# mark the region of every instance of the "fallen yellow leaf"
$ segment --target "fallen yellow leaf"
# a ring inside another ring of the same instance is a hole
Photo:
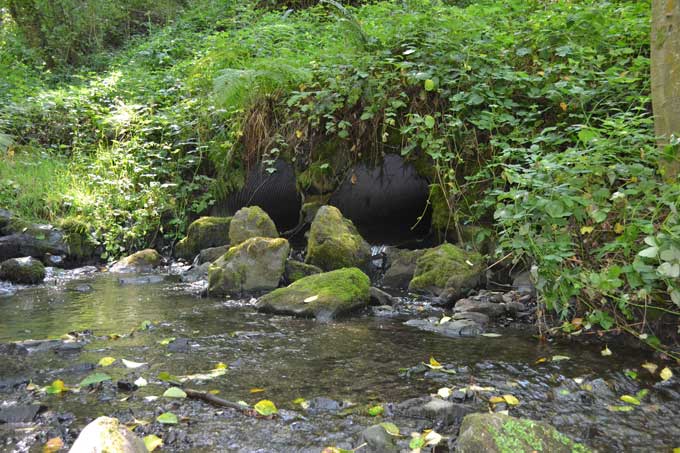
[[[641,365],[644,369],[648,370],[651,374],[655,374],[656,370],[658,369],[658,365],[648,362],[646,362]]]
[[[561,107],[562,111],[565,111],[566,112],[568,108],[568,106],[565,102],[561,102],[560,104],[560,109]]]
[[[59,437],[55,437],[48,440],[46,444],[43,449],[43,453],[53,453],[57,452],[63,448],[64,444],[63,440]]]
[[[614,228],[615,233],[620,234],[622,234],[623,233],[625,229],[623,225],[620,223],[616,223],[615,227]]]
[[[582,226],[580,230],[581,234],[589,234],[593,232],[594,231],[594,227],[590,226]]]
[[[514,406],[519,405],[520,402],[519,401],[516,397],[510,394],[505,394],[507,395],[503,395],[503,398],[508,405]]]
[[[611,350],[609,350],[608,346],[604,346],[606,347],[601,351],[601,355],[604,356],[611,356],[612,354]]]
[[[265,389],[263,388],[252,388],[248,391],[252,394],[265,392]]]
[[[666,381],[672,378],[673,376],[673,374],[671,370],[667,367],[666,367],[660,372],[660,376],[663,381]]]
[[[440,362],[438,362],[432,355],[429,360],[429,364],[433,367],[440,367],[442,366]]]

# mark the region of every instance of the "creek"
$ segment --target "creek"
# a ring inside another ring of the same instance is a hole
[[[680,437],[680,389],[674,380],[663,382],[640,367],[652,354],[611,344],[612,357],[601,356],[602,345],[583,343],[539,343],[527,328],[488,328],[500,337],[450,338],[404,326],[404,316],[384,318],[366,314],[342,321],[326,323],[256,313],[252,300],[229,300],[199,297],[196,287],[167,277],[121,281],[121,277],[99,272],[87,275],[75,271],[59,271],[40,286],[20,288],[13,294],[0,297],[0,344],[47,338],[58,339],[68,332],[79,332],[77,343],[53,342],[59,346],[0,350],[0,410],[38,402],[47,408],[31,423],[0,425],[0,451],[39,451],[49,438],[61,436],[69,446],[81,428],[98,415],[113,416],[128,424],[142,419],[153,423],[135,428],[138,435],[157,434],[165,439],[164,451],[319,451],[329,445],[352,448],[363,429],[384,419],[394,421],[405,434],[433,426],[427,421],[401,417],[390,404],[438,392],[441,387],[459,388],[473,385],[497,389],[489,394],[514,394],[521,403],[509,408],[510,414],[550,422],[562,432],[601,451],[659,451],[671,449]],[[228,366],[225,375],[189,381],[187,388],[217,391],[220,398],[252,404],[262,399],[272,400],[281,411],[276,419],[255,418],[199,401],[145,398],[162,395],[167,385],[156,378],[162,371],[178,376],[209,372],[220,362]],[[71,387],[94,371],[107,373],[113,379],[97,388],[52,395],[26,389],[26,381],[42,387],[60,378]],[[631,412],[613,412],[607,407],[625,405],[618,399],[625,394],[634,395],[644,388],[650,391]],[[385,418],[377,419],[361,411],[346,410],[350,402],[358,407],[385,404]],[[153,422],[157,415],[170,410],[181,418],[179,425],[169,426]],[[456,374],[443,373],[421,366],[433,356]],[[150,384],[131,392],[118,387],[116,382],[130,383],[143,376]],[[148,364],[134,370],[122,366],[120,358]],[[112,366],[94,369],[101,357],[118,358]],[[303,397],[310,405],[306,411],[293,401]],[[632,380],[624,370],[638,370],[638,379]],[[141,331],[138,326],[148,320],[152,327]],[[483,393],[476,407],[487,408]],[[569,359],[549,360],[558,355]]]

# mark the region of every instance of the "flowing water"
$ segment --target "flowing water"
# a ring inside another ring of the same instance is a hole
[[[396,402],[436,392],[439,387],[493,386],[497,394],[513,393],[520,401],[509,413],[550,422],[563,432],[602,451],[668,451],[680,445],[680,389],[676,378],[662,383],[639,366],[652,358],[650,354],[612,345],[613,356],[602,357],[599,345],[540,344],[525,330],[496,330],[502,337],[448,338],[403,326],[403,319],[363,316],[331,324],[256,313],[251,302],[198,297],[192,287],[169,280],[143,284],[122,284],[116,276],[104,274],[74,277],[67,273],[41,286],[17,290],[16,294],[0,298],[0,344],[31,339],[58,338],[68,332],[91,331],[81,350],[58,348],[26,354],[0,354],[0,409],[38,401],[48,408],[35,425],[0,425],[0,451],[40,451],[48,437],[60,436],[68,443],[89,420],[100,415],[116,416],[126,423],[136,420],[153,421],[158,414],[170,410],[184,418],[178,426],[168,427],[156,423],[136,428],[139,435],[155,433],[163,436],[168,451],[319,451],[326,445],[352,446],[363,429],[376,421],[364,415],[312,414],[304,411],[293,400],[321,397],[363,405]],[[196,401],[145,400],[147,396],[160,396],[167,386],[156,378],[163,371],[175,376],[210,372],[219,362],[229,365],[226,375],[192,381],[186,386],[201,390],[215,390],[222,399],[252,403],[264,398],[274,401],[283,412],[277,420],[258,419]],[[41,387],[59,378],[72,386],[94,371],[106,372],[114,379],[98,390],[50,396],[8,384],[27,379]],[[456,370],[456,374],[403,372],[432,357]],[[640,389],[650,389],[640,405],[629,412],[612,412],[607,406],[626,405],[619,400],[620,395],[637,393]],[[119,360],[111,367],[92,369],[105,356],[148,364],[136,369],[124,368]],[[131,393],[116,388],[116,381],[134,381],[141,376],[151,384]],[[425,428],[421,421],[400,421],[404,430]],[[146,319],[153,324],[149,330],[135,331]],[[624,373],[635,368],[640,376],[635,381]],[[571,358],[563,361],[541,361],[557,355]],[[174,353],[172,346],[187,340],[186,347]],[[177,339],[170,345],[162,340]]]

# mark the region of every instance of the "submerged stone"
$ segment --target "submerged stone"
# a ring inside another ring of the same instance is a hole
[[[189,225],[186,237],[179,241],[175,247],[175,257],[191,260],[203,250],[208,248],[222,246],[229,244],[229,230],[232,217],[218,217],[206,216],[198,219]]]
[[[123,425],[115,418],[103,417],[99,417],[85,427],[76,440],[69,452],[72,453],[146,453],[147,449],[143,441],[135,436],[128,428]]]
[[[313,275],[300,279],[287,287],[278,289],[262,297],[258,302],[258,310],[265,312],[315,318],[322,321],[334,319],[368,305],[370,297],[370,278],[357,268],[342,268],[334,271]]]
[[[349,267],[356,267],[367,270],[371,259],[371,250],[369,245],[361,236],[352,222],[344,217],[337,208],[330,206],[322,206],[318,211],[310,228],[309,235],[306,262],[317,266],[326,271]]]
[[[284,273],[286,260],[290,250],[290,246],[287,240],[280,238],[270,238],[254,237],[236,246],[231,247],[227,253],[210,265],[208,272],[208,293],[216,295],[228,295],[241,296],[245,294],[258,293],[271,290],[278,287],[280,280]]]
[[[147,272],[152,270],[160,266],[162,259],[161,255],[156,250],[150,249],[145,249],[123,258],[114,264],[110,269],[111,272],[118,273]]]
[[[0,263],[0,280],[5,280],[13,283],[24,284],[36,284],[42,282],[45,277],[45,266],[38,260],[31,257],[23,257],[21,258],[12,258]]]
[[[472,289],[479,284],[484,269],[482,256],[477,253],[468,252],[448,243],[428,251],[418,258],[413,278],[409,285],[409,291],[430,293],[438,296],[445,301],[449,301],[459,297],[467,290]]]
[[[229,229],[229,236],[231,245],[237,245],[251,238],[256,237],[275,238],[279,236],[275,225],[267,213],[258,206],[251,206],[240,209],[233,217]]]
[[[456,451],[460,453],[475,453],[479,452],[502,453],[528,452],[537,451],[556,453],[583,453],[591,451],[588,447],[573,441],[550,425],[546,423],[520,418],[516,418],[503,414],[495,413],[493,414],[470,414],[464,418],[456,444]]]

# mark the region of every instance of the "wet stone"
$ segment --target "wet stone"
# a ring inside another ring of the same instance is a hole
[[[377,424],[369,427],[362,432],[356,447],[363,445],[364,447],[362,450],[366,452],[377,453],[382,453],[397,452],[398,450],[395,440],[395,437],[389,434],[381,425]]]
[[[480,335],[483,331],[483,328],[475,322],[470,320],[460,320],[450,321],[440,325],[438,318],[430,318],[428,319],[413,319],[406,322],[404,324],[426,331],[433,332],[450,337],[468,337]]]
[[[375,305],[390,306],[394,305],[396,301],[395,298],[386,292],[378,288],[374,287],[370,287],[369,291],[371,302],[377,303]]]
[[[308,406],[306,412],[313,415],[315,414],[328,413],[336,413],[342,409],[342,404],[339,402],[326,397],[317,397],[308,401]]]
[[[178,338],[168,344],[168,351],[176,353],[181,352],[187,352],[190,347],[188,339],[184,338]]]
[[[46,410],[46,406],[36,405],[19,405],[15,406],[11,406],[0,409],[0,424],[27,423],[32,422],[40,412]]]
[[[430,420],[440,426],[447,426],[460,423],[467,414],[474,412],[473,406],[460,404],[436,398],[424,397],[407,400],[397,405],[394,410],[396,415]]]

